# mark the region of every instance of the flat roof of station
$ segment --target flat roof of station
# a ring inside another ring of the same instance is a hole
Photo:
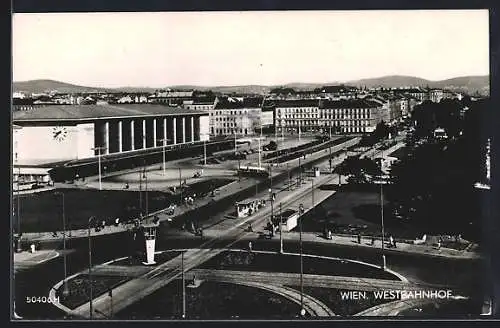
[[[195,110],[171,107],[163,105],[151,104],[120,104],[116,105],[104,104],[99,105],[54,105],[41,107],[33,110],[23,111],[17,111],[13,112],[13,122],[47,121],[90,120],[94,119],[113,118],[129,117],[181,115],[208,115],[208,113]]]

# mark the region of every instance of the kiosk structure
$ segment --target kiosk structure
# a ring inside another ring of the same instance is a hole
[[[157,263],[154,261],[155,249],[156,232],[157,230],[158,224],[146,224],[142,226],[143,230],[145,243],[146,253],[146,261],[141,263],[145,265],[153,265]]]

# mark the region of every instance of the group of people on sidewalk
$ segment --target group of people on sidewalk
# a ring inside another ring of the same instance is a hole
[[[389,248],[397,248],[397,243],[395,238],[391,235],[390,235],[386,246]],[[360,245],[362,241],[362,237],[361,233],[358,233],[356,242]],[[375,235],[371,235],[371,240],[370,245],[373,246],[375,245],[375,241],[376,239]]]

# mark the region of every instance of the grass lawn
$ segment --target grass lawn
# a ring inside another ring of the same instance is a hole
[[[454,300],[446,302],[434,302],[419,306],[410,308],[399,313],[397,316],[417,318],[415,317],[431,318],[464,319],[478,316],[480,307],[472,301],[468,300]]]
[[[242,251],[225,251],[203,263],[199,268],[206,269],[232,270],[243,271],[270,272],[300,273],[300,257],[293,255],[284,255],[261,253]],[[399,280],[395,276],[377,268],[351,262],[309,257],[303,256],[303,267],[305,275],[306,274],[346,276],[355,277],[372,278],[394,280]]]
[[[306,213],[303,217],[303,231],[322,233],[327,226],[334,233],[355,234],[360,233],[368,235],[374,234],[381,235],[381,219],[380,196],[378,186],[370,187],[364,190],[359,190],[349,186],[345,186],[336,193],[325,200],[313,210]],[[395,218],[391,213],[388,202],[384,201],[384,219],[385,229],[387,234],[392,234],[396,237],[413,239],[421,236],[412,226],[403,220]]]
[[[191,319],[268,319],[293,318],[301,310],[299,305],[283,297],[270,292],[255,288],[233,284],[205,281],[197,288],[186,288],[186,318]],[[116,314],[116,319],[128,320],[135,319],[179,319],[182,314],[182,280],[176,280],[159,290]]]
[[[131,191],[90,190],[74,189],[61,189],[65,199],[65,207],[66,229],[78,229],[87,228],[88,221],[89,217],[94,216],[100,221],[105,220],[110,224],[113,223],[115,218],[119,217],[122,221],[137,214],[139,206],[139,192]],[[21,196],[20,206],[21,228],[21,232],[30,232],[62,230],[63,225],[62,216],[62,197],[55,195],[55,191],[47,191]],[[165,193],[159,192],[148,192],[149,199],[148,204],[149,211],[155,211],[167,207],[170,203],[171,196]],[[17,221],[14,219],[14,227],[17,227]],[[141,194],[145,198],[145,191]],[[143,205],[145,204],[145,199],[142,199]]]
[[[389,302],[392,300],[377,299],[372,292],[366,292],[366,298],[357,300],[351,299],[342,299],[341,293],[348,291],[339,289],[304,286],[304,293],[320,301],[329,307],[336,315],[345,316],[351,316],[374,306]],[[300,286],[288,286],[299,291],[300,291]]]
[[[66,296],[63,295],[63,284],[56,292],[56,296],[58,296],[60,303],[69,308],[74,309],[84,304],[90,300],[90,282],[88,274],[81,274],[67,281],[69,294]],[[92,276],[92,284],[93,288],[92,290],[93,298],[97,297],[108,291],[108,290],[126,282],[132,278],[127,277],[112,276]]]
[[[89,217],[95,216],[99,223],[103,220],[112,225],[118,216],[122,221],[133,218],[138,216],[141,200],[144,212],[146,201],[146,192],[139,193],[138,191],[104,190],[76,189],[61,189],[56,191],[64,194],[65,205],[66,229],[78,229],[87,228]],[[22,195],[20,201],[21,232],[34,232],[63,230],[62,207],[62,196],[55,195],[55,191],[46,191],[37,193]],[[234,181],[230,179],[213,179],[194,183],[187,187],[183,195],[207,195],[212,188],[218,188]],[[148,191],[148,209],[150,213],[167,207],[179,197],[177,196],[157,191]],[[13,217],[13,225],[17,231],[17,217]],[[17,213],[17,200],[14,198],[14,213]]]

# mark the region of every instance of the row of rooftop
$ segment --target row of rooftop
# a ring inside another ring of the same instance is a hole
[[[265,108],[285,101],[289,103],[297,102],[297,104],[318,103],[318,101],[342,101],[373,98],[386,102],[407,99],[413,99],[420,102],[426,100],[437,102],[444,98],[462,98],[461,94],[445,90],[414,87],[402,88],[395,88],[359,89],[354,87],[338,86],[326,86],[315,90],[305,91],[296,91],[290,88],[276,88],[266,95],[226,95],[209,91],[203,92],[192,90],[188,91],[178,90],[158,90],[154,93],[97,93],[65,94],[56,92],[32,95],[27,95],[21,92],[14,92],[13,97],[14,110],[27,109],[33,105],[83,105],[106,104],[125,104],[142,103],[163,104],[175,107],[182,107],[198,109],[252,108],[261,107]]]

